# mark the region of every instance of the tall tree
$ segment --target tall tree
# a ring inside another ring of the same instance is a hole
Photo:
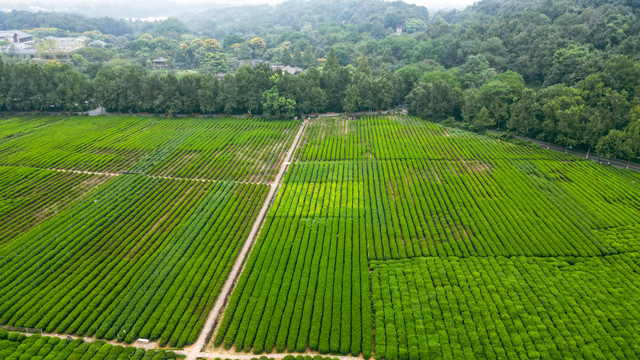
[[[491,118],[490,114],[487,108],[483,106],[476,116],[473,119],[471,123],[472,128],[476,131],[480,131],[494,126],[495,124],[495,120]]]
[[[535,92],[530,89],[524,89],[520,97],[511,107],[511,115],[506,125],[509,130],[514,131],[518,134],[524,136],[532,136],[539,129],[539,106],[536,101]]]
[[[340,65],[336,56],[335,52],[333,48],[331,48],[328,53],[324,67],[331,70],[336,69],[340,67]]]
[[[304,63],[300,46],[298,44],[294,49],[292,64],[295,66],[302,66],[305,64]]]
[[[346,89],[344,98],[342,102],[342,106],[345,112],[354,112],[358,110],[360,102],[361,102],[359,90],[357,86],[350,84]]]
[[[617,130],[611,130],[608,134],[600,139],[597,146],[596,150],[598,154],[605,157],[610,159],[619,158],[623,157],[625,155],[624,142],[626,141],[624,132]]]
[[[281,50],[280,63],[283,65],[291,65],[292,58],[290,53],[288,49],[285,47],[284,46]]]
[[[316,66],[317,61],[316,60],[314,56],[314,54],[310,44],[308,44],[304,52],[303,53],[303,65],[306,67],[311,67]]]
[[[485,107],[489,110],[491,118],[495,119],[499,131],[501,126],[509,117],[509,112],[511,104],[520,97],[524,87],[524,81],[521,75],[511,71],[494,76],[480,87],[480,100]]]

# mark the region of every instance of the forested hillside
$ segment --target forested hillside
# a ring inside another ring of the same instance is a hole
[[[124,21],[107,17],[97,18],[89,18],[74,14],[47,12],[14,11],[9,12],[0,12],[0,25],[2,30],[18,29],[54,28],[65,31],[80,33],[88,31],[97,30],[105,34],[120,36],[131,32],[129,25]]]

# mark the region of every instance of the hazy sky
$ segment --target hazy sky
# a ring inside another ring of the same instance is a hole
[[[425,6],[429,8],[463,8],[476,2],[478,0],[402,0],[405,2]],[[265,3],[269,3],[273,4],[282,2],[284,0],[239,0],[243,3],[260,4]],[[209,0],[175,0],[178,2],[183,2],[187,3],[192,2],[212,2]],[[224,2],[224,0],[220,0],[220,2]]]
[[[124,0],[3,0],[0,9],[4,10],[9,8],[18,7],[23,8],[28,7],[49,9],[64,8],[69,6],[88,5],[99,3],[103,4],[124,5],[134,5],[138,1]],[[474,3],[476,0],[403,0],[404,2],[425,6],[433,10],[445,8],[463,8]],[[268,3],[273,4],[282,2],[285,0],[161,0],[160,3],[194,4],[211,3],[238,4],[261,4]],[[147,3],[148,1],[142,0],[141,3]]]
[[[463,8],[467,6],[472,4],[479,0],[401,0],[408,3],[420,5],[425,6],[429,8],[435,9],[448,8]],[[188,3],[219,2],[232,3],[255,4],[261,4],[268,3],[273,4],[282,2],[285,0],[241,0],[237,1],[213,0],[175,0],[176,2],[181,3]]]

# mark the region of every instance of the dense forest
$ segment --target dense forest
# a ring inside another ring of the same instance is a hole
[[[74,15],[16,12],[1,14],[3,27],[34,28],[36,36],[81,33],[107,41],[104,48],[81,48],[68,63],[15,62],[8,59],[0,60],[0,109],[4,111],[75,111],[104,106],[108,111],[164,113],[250,113],[285,117],[318,112],[347,112],[383,109],[405,104],[411,114],[476,130],[488,128],[504,130],[613,157],[636,159],[640,156],[640,3],[636,1],[558,1],[484,0],[462,11],[443,11],[430,15],[425,8],[397,2],[360,0],[333,2],[291,0],[279,5],[229,8],[214,15],[186,16],[150,23],[103,19],[88,19]],[[152,71],[151,58],[165,55],[171,64],[168,71]],[[266,63],[303,67],[300,75],[292,75],[270,68]],[[244,58],[265,61],[255,66],[242,66]]]

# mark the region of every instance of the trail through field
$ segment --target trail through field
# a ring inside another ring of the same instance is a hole
[[[121,175],[122,174],[117,173],[97,172],[87,171],[77,170],[67,169],[49,168],[44,169],[47,170],[62,172],[68,172],[81,174],[98,175],[110,176],[113,177]]]
[[[197,181],[202,182],[212,182],[233,181],[231,180],[223,180],[200,178],[189,178],[147,174],[141,173],[143,174],[135,174],[135,175],[151,177],[152,178],[157,178],[175,180]],[[46,170],[61,172],[68,172],[81,174],[98,175],[108,176],[112,177],[116,177],[127,173],[119,173],[97,172],[77,170],[68,169],[50,168],[43,168]],[[235,181],[236,183],[241,184],[266,185],[272,185],[272,183],[261,181]],[[18,166],[23,167],[35,168],[36,167],[24,166]]]
[[[258,215],[244,244],[234,263],[233,267],[229,275],[218,296],[215,304],[208,316],[202,331],[195,344],[190,347],[186,360],[209,356],[200,352],[204,347],[209,336],[215,328],[226,304],[227,300],[233,289],[238,278],[244,267],[245,260],[252,247],[254,241],[260,230],[268,210],[277,191],[282,181],[283,176],[289,165],[306,127],[309,120],[305,120],[302,124],[291,145],[281,165]]]
[[[39,335],[49,337],[56,337],[62,339],[73,339],[71,340],[80,339],[89,343],[96,341],[104,341],[104,342],[114,346],[130,346],[138,348],[142,348],[146,350],[157,349],[157,343],[155,342],[141,343],[143,342],[136,342],[132,344],[127,344],[111,340],[98,339],[90,337],[85,337],[72,335],[62,334],[35,333],[23,332],[19,332],[24,335],[27,336]],[[180,355],[184,355],[184,353],[180,351],[173,351]],[[10,331],[13,332],[18,332],[16,331]]]
[[[270,359],[282,359],[286,356],[291,355],[296,356],[300,355],[305,356],[314,356],[319,355],[323,357],[328,357],[332,359],[347,360],[363,360],[363,357],[346,356],[322,354],[313,352],[303,353],[266,353],[258,355],[251,353],[223,352],[219,352],[202,352],[193,354],[189,353],[187,359],[191,358],[192,355],[199,359],[213,359],[217,358],[222,359],[247,360],[255,359],[264,356]],[[176,354],[181,354],[181,352],[176,352]]]
[[[245,360],[249,360],[257,358],[261,356],[266,356],[270,359],[275,359],[279,360],[288,355],[295,355],[310,356],[321,355],[324,357],[328,356],[333,359],[346,360],[363,360],[363,357],[332,355],[323,355],[317,352],[293,353],[269,353],[258,355],[250,353],[244,353],[236,352],[232,350],[220,349],[210,352],[205,352],[182,350],[177,350],[165,349],[163,350],[173,351],[175,354],[185,356],[189,359],[213,359],[217,358],[222,359]],[[138,341],[131,344],[127,344],[112,340],[97,339],[92,337],[86,337],[63,334],[37,333],[33,333],[17,331],[10,331],[20,333],[26,336],[38,335],[48,337],[56,337],[64,340],[69,339],[80,339],[87,343],[91,343],[95,341],[102,341],[114,346],[129,346],[137,348],[141,348],[147,350],[158,350],[163,348],[158,347],[156,342],[143,343]]]

